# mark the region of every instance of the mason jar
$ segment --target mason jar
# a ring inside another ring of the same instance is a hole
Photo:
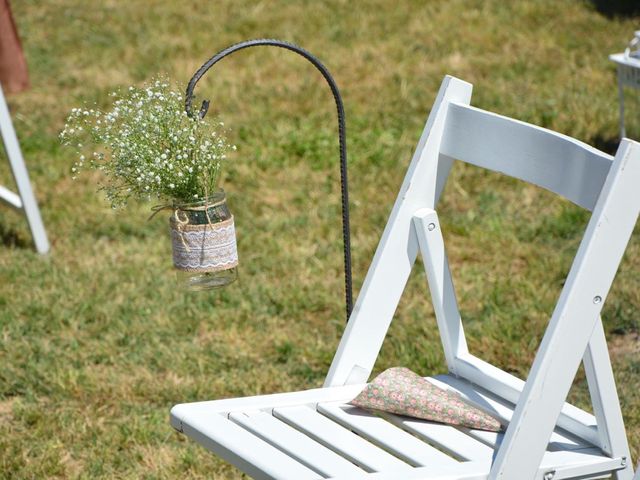
[[[178,281],[185,289],[198,291],[219,288],[229,284],[237,279],[238,258],[234,219],[228,208],[224,190],[218,189],[213,194],[202,200],[190,203],[174,203],[174,211],[170,219],[173,253],[173,262],[177,272]]]

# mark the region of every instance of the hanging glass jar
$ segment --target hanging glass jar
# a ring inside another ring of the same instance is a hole
[[[233,215],[229,211],[224,190],[220,189],[199,202],[174,204],[174,211],[170,219],[174,266],[177,270],[178,281],[185,288],[191,290],[206,290],[222,287],[236,281],[237,275],[238,257]]]

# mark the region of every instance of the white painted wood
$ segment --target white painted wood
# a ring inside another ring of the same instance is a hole
[[[618,87],[619,109],[619,116],[620,134],[620,138],[625,138],[626,136],[625,118],[624,95],[624,83],[622,79],[623,75],[619,66],[618,68]]]
[[[434,422],[430,422],[392,414],[385,413],[381,413],[381,416],[397,426],[415,435],[441,450],[453,456],[462,461],[474,461],[490,463],[494,450],[483,443],[462,432],[461,430],[451,426]]]
[[[640,182],[640,144],[624,139],[616,155],[557,305],[542,341],[520,399],[495,460],[490,476],[491,480],[519,478],[526,480],[534,478],[548,442],[592,333],[640,211],[640,198],[637,194],[637,186]]]
[[[273,409],[273,415],[344,457],[352,461],[367,471],[383,471],[387,469],[396,470],[410,470],[411,466],[322,415],[307,407],[285,407]]]
[[[456,392],[475,406],[489,414],[499,418],[504,425],[508,424],[512,418],[514,406],[499,398],[481,390],[464,380],[448,375],[442,375],[427,379],[439,387]],[[551,436],[547,450],[552,451],[585,449],[594,447],[592,445],[572,437],[565,433],[554,431]],[[495,449],[502,441],[503,433],[499,433],[472,429],[464,429],[468,434]]]
[[[411,475],[413,471],[407,464],[386,453],[388,451],[414,465],[427,464],[429,473],[440,472],[444,465],[457,463],[445,454],[438,452],[427,445],[429,443],[463,461],[475,460],[475,472],[488,472],[494,452],[490,433],[464,429],[392,415],[384,414],[389,422],[425,440],[407,440],[407,437],[380,424],[383,420],[367,413],[360,417],[353,414],[359,410],[339,402],[320,403],[317,408],[322,415],[313,411],[314,399],[321,395],[323,390],[335,390],[330,397],[347,387],[341,387],[236,399],[235,405],[259,405],[270,413],[274,404],[292,404],[292,399],[304,402],[303,406],[275,408],[276,416],[281,408],[294,421],[296,430],[284,424],[264,411],[238,411],[230,406],[230,400],[184,404],[173,412],[174,426],[248,473],[247,452],[227,452],[231,444],[225,431],[230,427],[224,421],[227,410],[236,410],[228,414],[231,421],[239,424],[259,440],[257,444],[251,439],[242,442],[245,446],[262,447],[262,441],[286,453],[288,457],[325,476],[333,474],[337,459],[343,456],[355,462],[378,457],[380,453]],[[450,376],[441,376],[431,381],[441,387],[449,386],[483,409],[506,419],[511,411],[500,400],[481,391],[464,381]],[[546,453],[542,465],[564,468],[567,463],[574,464],[583,459],[591,471],[601,471],[592,467],[594,462],[600,465],[604,459],[593,459],[593,449],[583,449],[590,457],[550,456]],[[368,464],[364,470],[398,471],[390,465]],[[569,439],[559,437],[558,446],[576,450]],[[260,466],[260,472],[251,471],[256,478],[265,478],[264,466]],[[348,425],[358,436],[323,416],[329,417],[342,425]],[[348,474],[345,478],[357,478],[357,466],[355,471]],[[467,470],[461,469],[454,478],[462,478]],[[337,461],[339,469],[344,467],[346,460]],[[217,430],[217,437],[210,436],[211,429]],[[234,433],[230,432],[232,440],[239,437]],[[274,401],[269,407],[269,399]]]
[[[618,479],[630,480],[631,466],[618,407],[609,405],[618,402],[599,317],[601,309],[640,210],[640,198],[635,191],[640,180],[640,145],[625,139],[612,163],[610,157],[568,137],[467,106],[472,86],[455,78],[446,77],[419,143],[323,388],[290,393],[178,405],[172,409],[172,424],[251,475],[274,479],[272,468],[285,471],[309,466],[326,474],[319,456],[328,455],[327,449],[372,473],[338,475],[335,479],[461,479],[545,480],[602,478],[615,471]],[[454,158],[498,171],[549,189],[594,212],[526,383],[475,357],[467,350],[435,207]],[[447,385],[477,405],[510,423],[504,435],[450,426],[383,413],[383,420],[344,405],[361,391],[372,369],[419,249],[422,253],[449,368],[459,377],[443,376],[433,382]],[[583,355],[599,426],[594,416],[564,402]],[[251,452],[264,446],[268,453],[253,459]],[[322,454],[314,451],[315,441],[323,446]],[[284,456],[270,459],[272,450]],[[602,446],[609,455],[589,445]]]
[[[522,380],[472,355],[468,355],[456,359],[457,371],[460,376],[504,399],[513,404],[517,404],[525,384]],[[600,440],[595,417],[587,412],[570,404],[565,403],[557,420],[557,425],[565,430],[594,445],[598,445]]]
[[[488,473],[488,466],[477,464],[473,462],[460,463],[456,466],[449,466],[439,465],[431,467],[419,467],[407,472],[389,471],[366,474],[360,477],[335,477],[330,480],[486,480]]]
[[[5,187],[0,185],[0,199],[6,203],[10,206],[17,209],[22,209],[23,207],[22,201],[20,197],[16,194]]]
[[[629,448],[627,441],[623,419],[610,360],[605,334],[600,318],[595,327],[583,359],[586,375],[595,416],[597,420],[600,446],[604,452],[613,457],[624,457],[628,459],[627,467],[617,472],[613,479],[618,480],[632,480],[633,470]]]
[[[490,465],[493,449],[473,438],[473,430],[467,435],[461,431],[449,426],[415,420],[411,420],[397,416],[389,416],[390,421],[406,430],[426,439],[436,439],[432,443],[462,459],[468,459],[473,458],[477,460],[476,465]],[[211,450],[219,454],[246,472],[248,467],[245,462],[243,454],[239,454],[235,457],[224,450],[229,444],[218,445],[216,438],[204,438],[203,433],[207,435],[207,428],[203,428],[203,423],[211,422],[211,418],[223,418],[216,411],[225,411],[229,408],[230,400],[222,400],[210,402],[201,402],[193,404],[183,404],[181,409],[173,413],[174,418],[180,413],[180,421],[174,425]],[[291,399],[297,399],[309,404],[313,404],[313,394],[318,394],[319,388],[314,391],[294,392],[290,394],[268,395],[235,400],[246,400],[235,404],[248,404],[250,399],[252,404],[264,407],[270,399],[279,404],[291,403]],[[462,388],[455,389],[472,400],[479,398],[485,399],[488,404],[483,405],[481,401],[474,401],[479,407],[492,410],[486,406],[492,407],[495,413],[504,418],[508,416],[503,413],[504,408],[498,401],[478,392],[474,392],[470,386],[466,390]],[[295,459],[300,460],[293,451],[298,448],[300,441],[294,443],[285,438],[281,438],[272,429],[269,443],[273,445],[277,444],[281,449],[289,449],[288,455]],[[440,376],[440,383],[433,381],[441,386],[445,383],[455,386],[459,383],[464,385],[464,381],[448,376]],[[349,449],[354,447],[351,442],[355,436],[357,443],[364,440],[346,431],[351,437],[337,445],[349,445]],[[226,438],[225,431],[227,424],[217,425],[219,438]],[[439,461],[431,464],[432,471],[438,471],[445,462],[440,461],[440,457]],[[247,416],[271,417],[263,412],[250,412]],[[230,417],[235,421],[241,418],[242,413],[231,413]],[[332,434],[325,432],[325,441],[329,442],[334,438]],[[301,407],[305,413],[316,413],[308,407]],[[319,404],[320,411],[327,409],[327,404]],[[557,459],[552,466],[558,467],[563,464]],[[255,478],[266,478],[260,473],[254,472],[250,475],[259,475]],[[353,430],[363,432],[365,428],[361,425]],[[259,427],[254,423],[251,432],[257,432]],[[565,457],[575,463],[577,457]],[[377,442],[382,446],[384,441],[391,443],[389,439]],[[550,460],[543,464],[551,465]],[[326,390],[345,390],[343,388]],[[307,466],[311,464],[300,461]],[[222,408],[216,404],[221,402]],[[266,410],[272,411],[267,405]],[[329,464],[324,468],[331,468]],[[366,458],[366,454],[360,453]],[[465,478],[461,476],[453,478]],[[307,439],[312,442],[315,440]]]
[[[317,472],[313,472],[295,458],[293,453],[285,453],[218,414],[205,415],[200,412],[184,419],[183,428],[188,435],[210,450],[236,465],[253,478],[264,479],[291,479],[322,478]],[[453,479],[486,478],[494,451],[476,442],[485,453],[482,461],[461,463],[437,461],[424,468],[412,468],[398,460],[382,465],[370,465],[368,469],[384,472],[381,476],[374,474],[368,476],[359,474],[357,470],[335,476],[335,478],[355,479],[360,478],[423,478],[427,479],[446,478]],[[552,469],[558,472],[557,478],[573,478],[566,472],[578,472],[583,476],[611,470],[619,466],[619,459],[612,460],[598,454],[596,449],[573,452],[550,452],[546,454],[540,469]],[[339,430],[337,435],[329,429],[312,425],[319,417],[332,424],[332,422],[306,407],[296,408],[287,407],[284,414],[295,422],[305,424],[309,430],[320,430],[325,442],[330,443],[334,450],[348,450],[348,455],[356,457],[365,456],[367,463],[377,458],[377,454],[389,455],[374,446],[376,456],[361,450],[362,444],[370,445],[366,441],[335,424]],[[434,426],[457,431],[449,426],[409,420],[410,425]],[[307,451],[303,454],[308,462],[317,462],[322,454]],[[255,412],[247,415],[262,419],[273,418],[263,412]],[[295,449],[299,455],[301,450],[296,444],[286,442],[286,449]],[[251,429],[260,430],[264,428],[250,421]],[[316,416],[310,421],[307,417],[308,411]],[[416,431],[419,435],[426,430],[417,426]],[[232,414],[232,418],[242,420],[240,414]],[[269,436],[276,433],[268,426]],[[325,469],[336,468],[332,465],[325,465]],[[460,438],[455,438],[452,443],[460,442]],[[343,433],[347,433],[351,437],[343,438]]]
[[[552,131],[467,105],[451,103],[447,114],[446,127],[441,146],[441,154],[520,179],[539,186],[558,194],[587,209],[592,211],[611,165],[612,157],[570,137]]]
[[[565,480],[570,479],[591,480],[609,478],[609,473],[619,467],[617,459],[611,459],[596,455],[595,450],[591,452],[582,452],[578,455],[570,453],[568,455],[552,453],[548,454],[537,473],[536,480],[546,480],[544,476],[553,470],[553,480]],[[465,480],[487,480],[489,465],[475,462],[467,462],[455,467],[447,466],[421,467],[405,473],[391,471],[365,475],[361,477],[337,477],[330,480]]]
[[[596,476],[604,475],[609,478],[608,474],[621,468],[621,462],[620,458],[616,458],[612,459],[603,455],[600,450],[596,448],[591,449],[554,452],[547,452],[538,467],[536,474],[533,478],[537,480],[545,480],[544,475],[549,472],[555,472],[552,478],[553,480],[594,478]],[[526,477],[515,477],[518,479]]]
[[[615,54],[609,55],[609,59],[618,65],[628,67],[640,71],[640,60],[626,56],[624,53],[619,53]],[[637,74],[639,80],[635,82],[632,86],[635,85],[640,86],[640,73]]]
[[[433,209],[426,208],[416,211],[413,218],[420,250],[422,256],[432,300],[434,310],[449,371],[456,374],[456,357],[466,354],[468,350],[456,298],[441,230],[437,214]]]
[[[10,115],[1,86],[0,87],[0,133],[2,137],[5,150],[8,158],[18,191],[18,195],[21,200],[21,204],[26,217],[36,248],[39,253],[44,254],[49,251],[49,244],[34,194],[32,190],[27,171]],[[12,199],[4,194],[3,199]]]
[[[345,385],[348,378],[350,383],[362,383],[367,381],[376,359],[417,255],[418,245],[414,229],[411,224],[414,211],[425,207],[434,208],[451,164],[445,161],[440,164],[435,160],[438,155],[449,102],[469,103],[472,85],[447,75],[443,82],[388,221],[347,326],[325,381],[325,386]],[[355,370],[359,374],[350,375]]]
[[[536,480],[546,480],[545,475],[553,472],[552,480],[565,480],[569,479],[592,480],[610,478],[610,473],[619,467],[619,460],[598,456],[595,449],[588,452],[583,450],[577,454],[551,453],[547,454],[543,463],[537,472]],[[360,477],[337,477],[330,480],[438,480],[487,480],[489,465],[476,462],[467,462],[455,467],[446,466],[426,467],[421,467],[405,473],[400,474],[392,471],[364,475]]]
[[[331,480],[486,480],[489,468],[486,464],[480,464],[472,462],[461,463],[456,466],[450,466],[440,465],[429,467],[421,467],[415,468],[409,471],[396,471],[392,470],[375,473],[371,473],[356,477],[344,476],[332,478]]]
[[[621,139],[626,137],[625,121],[624,90],[624,86],[640,89],[640,61],[628,57],[623,53],[609,55],[609,59],[615,63],[617,67],[617,77],[619,100],[619,119],[621,135],[620,136]]]
[[[171,410],[171,425],[178,430],[183,419],[188,415],[208,415],[214,413],[225,413],[271,409],[279,407],[309,405],[315,406],[318,402],[332,402],[337,401],[348,402],[357,396],[364,389],[365,384],[313,389],[303,391],[283,393],[197,402],[175,405]]]
[[[380,417],[357,407],[340,403],[318,404],[318,412],[319,412],[393,454],[409,464],[416,466],[427,466],[455,464],[459,462]]]
[[[304,465],[326,477],[345,475],[356,475],[364,472],[351,462],[342,457],[298,431],[272,416],[271,414],[260,411],[251,412],[233,413],[229,415],[229,419],[236,423],[271,445],[277,448]]]
[[[242,470],[253,478],[261,480],[292,480],[317,479],[323,477],[229,420],[218,414],[203,415],[195,414],[184,417],[182,425],[182,431],[191,438]]]

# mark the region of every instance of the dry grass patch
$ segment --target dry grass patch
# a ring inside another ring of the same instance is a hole
[[[443,75],[450,73],[475,84],[473,104],[609,147],[617,140],[615,72],[606,55],[623,48],[639,18],[608,18],[597,13],[589,2],[554,1],[500,2],[377,0],[355,5],[343,0],[320,2],[213,2],[26,0],[12,3],[30,66],[34,88],[8,99],[54,249],[46,261],[29,250],[30,237],[21,216],[0,208],[0,472],[12,472],[13,478],[242,478],[236,470],[170,429],[167,411],[175,403],[321,386],[344,326],[342,265],[335,109],[329,90],[315,70],[291,52],[264,49],[242,52],[216,66],[198,86],[198,97],[212,99],[211,112],[221,114],[240,150],[226,168],[223,180],[239,231],[240,280],[226,290],[195,295],[176,290],[165,217],[147,223],[147,204],[114,215],[94,191],[96,176],[70,182],[71,154],[59,147],[57,137],[69,109],[84,101],[106,104],[108,91],[166,72],[184,86],[194,71],[217,50],[242,39],[270,36],[293,40],[321,58],[342,89],[347,116],[355,294],[359,289]],[[545,192],[471,167],[455,166],[439,209],[471,350],[524,377],[558,295],[587,219],[579,210]],[[634,337],[640,329],[640,246],[636,232],[603,312],[633,452],[640,450],[639,363]],[[427,375],[441,373],[445,368],[423,272],[415,268],[375,370],[401,364]],[[585,383],[576,383],[575,401],[586,407],[589,401]],[[0,179],[11,186],[7,163],[0,160]]]

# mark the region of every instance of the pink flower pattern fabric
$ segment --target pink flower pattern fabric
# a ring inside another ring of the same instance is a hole
[[[502,428],[499,420],[475,407],[457,393],[440,388],[405,367],[395,367],[387,370],[376,377],[350,404],[363,408],[383,411],[433,421],[476,429],[500,432]]]

